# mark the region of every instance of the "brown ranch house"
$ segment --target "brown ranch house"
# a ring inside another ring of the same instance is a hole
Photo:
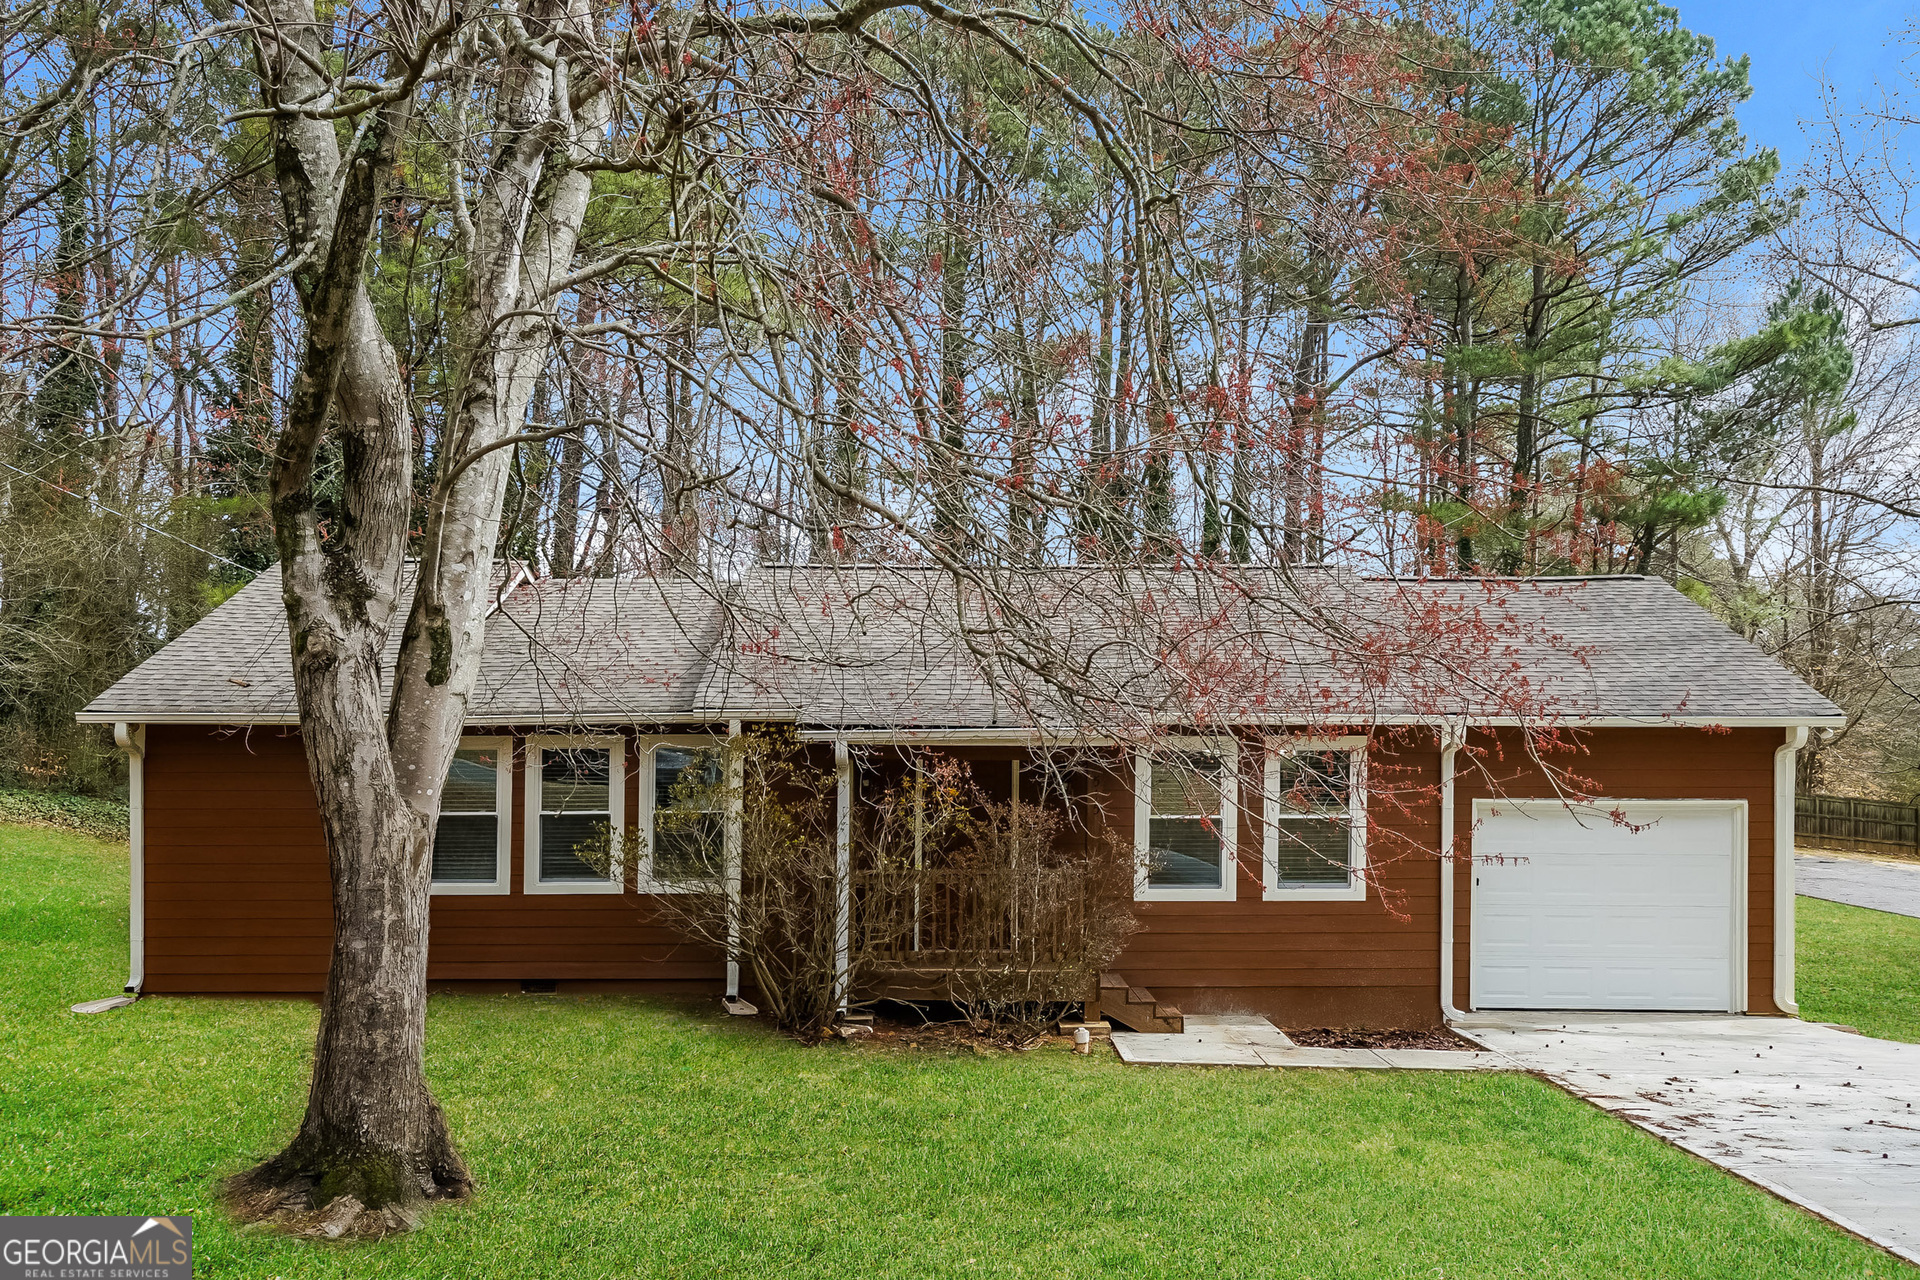
[[[652,831],[657,799],[696,755],[746,725],[783,723],[838,764],[839,805],[859,804],[859,760],[933,750],[966,759],[983,791],[1016,796],[1068,740],[1108,762],[1089,786],[1110,829],[1140,853],[1134,891],[1141,926],[1114,967],[1127,983],[1187,1012],[1259,1012],[1284,1025],[1421,1026],[1476,1008],[1794,1012],[1792,819],[1796,753],[1811,729],[1844,724],[1841,711],[1662,581],[1637,577],[1413,584],[1320,570],[1255,582],[1222,633],[1216,591],[1168,571],[1143,584],[1085,570],[1030,570],[1021,613],[984,649],[945,575],[877,567],[829,570],[762,567],[720,586],[666,578],[539,580],[503,567],[463,745],[447,783],[434,863],[429,978],[435,985],[719,992],[738,975],[649,919],[646,891],[673,892],[666,869],[644,865],[624,881],[599,875],[573,852],[594,826]],[[268,571],[91,703],[79,718],[111,726],[132,761],[131,991],[150,994],[321,992],[331,931],[328,861],[298,732],[278,574]],[[1258,620],[1274,599],[1307,595],[1396,637],[1451,609],[1446,652],[1476,651],[1469,663],[1369,685],[1324,644],[1299,644],[1297,623]],[[1089,713],[1021,690],[1055,640],[1058,656],[1099,654],[1107,684],[1168,708],[1152,753],[1088,728]],[[1204,718],[1168,691],[1227,654],[1246,697],[1216,698]],[[1312,758],[1317,800],[1297,802],[1298,761]],[[1114,640],[1151,623],[1161,649]],[[1559,756],[1529,750],[1546,718]],[[1171,624],[1206,615],[1211,631]]]

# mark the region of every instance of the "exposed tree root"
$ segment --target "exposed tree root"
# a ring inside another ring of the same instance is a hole
[[[333,1240],[371,1240],[416,1228],[431,1204],[470,1198],[473,1186],[462,1162],[449,1148],[438,1154],[439,1158],[407,1157],[389,1153],[334,1154],[328,1159],[302,1152],[311,1145],[298,1140],[286,1152],[225,1182],[222,1195],[228,1208],[242,1223],[293,1236]]]

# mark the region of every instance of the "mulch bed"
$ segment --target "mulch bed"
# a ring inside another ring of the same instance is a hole
[[[1459,1051],[1472,1051],[1478,1047],[1445,1028],[1412,1029],[1311,1028],[1303,1029],[1286,1028],[1286,1034],[1302,1047],[1354,1049],[1429,1049]]]
[[[1006,1038],[984,1033],[961,1021],[918,1022],[882,1012],[874,1017],[872,1034],[858,1034],[853,1043],[885,1049],[988,1053],[1028,1050],[1050,1044],[1070,1045],[1070,1038],[1046,1033],[1026,1043],[1010,1043]],[[1286,1034],[1303,1047],[1330,1048],[1474,1050],[1478,1047],[1446,1029],[1286,1028]]]

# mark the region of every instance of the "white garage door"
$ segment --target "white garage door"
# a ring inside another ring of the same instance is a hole
[[[1476,802],[1471,922],[1472,1002],[1479,1008],[1729,1011],[1741,1008],[1736,998],[1736,887],[1744,878],[1744,805],[1734,801],[1607,802],[1571,810],[1557,801],[1481,801]]]

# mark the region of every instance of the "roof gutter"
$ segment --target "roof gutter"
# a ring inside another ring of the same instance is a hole
[[[1543,716],[1535,717],[1470,717],[1475,727],[1653,728],[1843,728],[1848,723],[1844,714],[1828,716],[1713,716],[1709,715],[1635,716]],[[1034,736],[1049,736],[1081,742],[1099,741],[1065,729],[1027,731],[971,727],[958,729],[924,728],[876,729],[869,727],[841,730],[817,727],[801,731],[812,740],[887,741],[936,736],[950,740],[955,733],[985,735],[996,742],[1030,741]],[[145,724],[298,726],[298,712],[244,715],[121,708],[99,711],[82,711],[74,717],[78,723],[112,724],[134,718]],[[662,719],[642,720],[631,714],[564,717],[567,725],[598,726],[695,721],[721,723],[735,717],[758,723],[793,723],[797,717],[791,712],[744,711],[723,707],[698,708]],[[1256,728],[1310,727],[1335,721],[1384,727],[1432,725],[1432,715],[1355,715],[1343,721],[1329,713],[1313,719],[1297,717],[1252,718],[1234,723]],[[467,721],[470,726],[490,727],[505,723],[546,723],[553,719],[552,710],[541,712],[505,712]]]
[[[799,730],[797,736],[801,741],[879,745],[1021,746],[1120,746],[1123,740],[1110,736],[1094,736],[1036,730],[963,728],[903,728],[894,729],[846,729],[814,728]]]
[[[1802,726],[1787,730],[1784,741],[1774,754],[1774,840],[1773,859],[1774,915],[1773,1000],[1779,1011],[1790,1016],[1798,1016],[1800,1010],[1795,998],[1796,895],[1795,876],[1795,840],[1797,755],[1809,738],[1809,728]]]
[[[144,979],[144,748],[145,726],[117,721],[112,728],[116,746],[127,753],[129,761],[129,973],[124,991],[139,995]]]

